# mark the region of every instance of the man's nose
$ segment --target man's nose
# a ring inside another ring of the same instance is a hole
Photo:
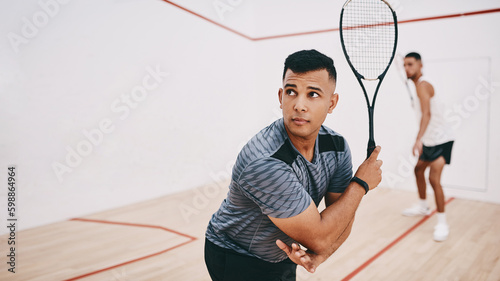
[[[307,98],[302,95],[298,95],[296,101],[294,108],[294,110],[301,112],[307,110]]]

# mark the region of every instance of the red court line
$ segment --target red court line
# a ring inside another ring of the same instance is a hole
[[[168,0],[161,0],[176,7],[198,17],[233,33],[240,36],[252,41],[258,41],[281,38],[299,36],[306,35],[329,32],[339,31],[339,28],[335,28],[320,30],[286,34],[276,35],[261,37],[253,38],[249,36],[228,27],[208,18]],[[475,15],[491,13],[500,12],[500,8],[476,11],[460,13],[445,15],[430,17],[421,18],[406,20],[398,21],[398,24],[401,24],[414,22],[434,20]]]
[[[409,229],[377,253],[356,269],[344,278],[343,277],[342,281],[348,281],[360,272],[374,261],[384,253],[395,245],[426,221],[437,212],[436,211],[435,209],[430,215],[426,216],[419,221]],[[447,204],[454,200],[453,196],[444,203]]]
[[[189,240],[161,251],[135,259],[105,268],[101,269],[88,273],[79,276],[64,280],[65,281],[69,281],[76,280],[93,275],[119,267],[125,265],[133,263],[139,261],[168,252],[169,251],[185,245],[192,242],[197,239],[197,238],[174,230],[159,226],[153,225],[137,224],[120,222],[108,221],[91,219],[75,218],[71,219],[71,221],[78,221],[99,223],[119,225],[149,228],[158,229],[173,233],[180,236],[188,238]]]
[[[217,22],[203,16],[197,13],[179,5],[170,1],[166,0],[161,0],[176,7],[185,11],[198,17],[207,21],[220,27],[238,35],[250,40],[254,40],[254,39],[246,35],[228,27],[221,24]]]
[[[252,38],[249,40],[255,41],[259,41],[273,39],[281,38],[298,36],[314,34],[322,33],[339,31],[339,28],[331,28],[333,29],[328,29],[313,31],[303,32],[286,34],[269,36],[264,37]]]
[[[469,12],[452,14],[439,16],[429,17],[416,19],[412,19],[408,20],[398,21],[398,24],[414,22],[423,21],[435,20],[440,19],[450,18],[468,16],[483,14],[491,13],[500,12],[500,8],[495,8],[493,9],[484,10]]]
[[[69,220],[78,221],[92,222],[99,223],[112,224],[130,226],[139,227],[150,228],[159,229],[179,235],[190,239],[194,240],[197,238],[174,230],[159,226],[153,225],[138,224],[121,222],[117,222],[101,220],[91,219],[77,218],[74,218]]]

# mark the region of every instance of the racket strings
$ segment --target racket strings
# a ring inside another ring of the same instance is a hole
[[[347,53],[354,68],[367,80],[373,80],[378,78],[385,70],[389,65],[395,45],[396,36],[395,27],[395,20],[392,11],[386,3],[380,0],[352,0],[344,8],[342,23],[342,35]]]

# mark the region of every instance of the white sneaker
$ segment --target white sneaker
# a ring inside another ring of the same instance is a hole
[[[431,211],[430,212],[430,208],[424,208],[419,205],[420,204],[416,204],[409,208],[403,210],[402,214],[405,216],[425,216],[430,215]]]
[[[445,241],[447,238],[449,234],[449,228],[447,224],[437,224],[434,229],[434,235],[433,233],[434,239],[435,241],[440,242]]]

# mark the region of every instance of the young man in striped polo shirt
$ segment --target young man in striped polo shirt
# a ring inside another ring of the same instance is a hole
[[[283,87],[277,92],[283,113],[283,117],[262,130],[247,143],[238,156],[234,167],[227,197],[210,220],[206,233],[205,250],[205,261],[212,280],[295,280],[297,263],[312,272],[346,240],[352,227],[355,212],[364,194],[378,185],[381,179],[381,160],[377,160],[380,147],[360,166],[353,179],[351,155],[347,142],[341,135],[322,125],[328,114],[332,112],[338,102],[338,96],[335,92],[336,72],[332,59],[314,50],[304,50],[292,54],[286,59],[283,75]],[[320,213],[316,207],[324,197],[327,208]],[[307,248],[308,252],[298,249],[295,241]]]

